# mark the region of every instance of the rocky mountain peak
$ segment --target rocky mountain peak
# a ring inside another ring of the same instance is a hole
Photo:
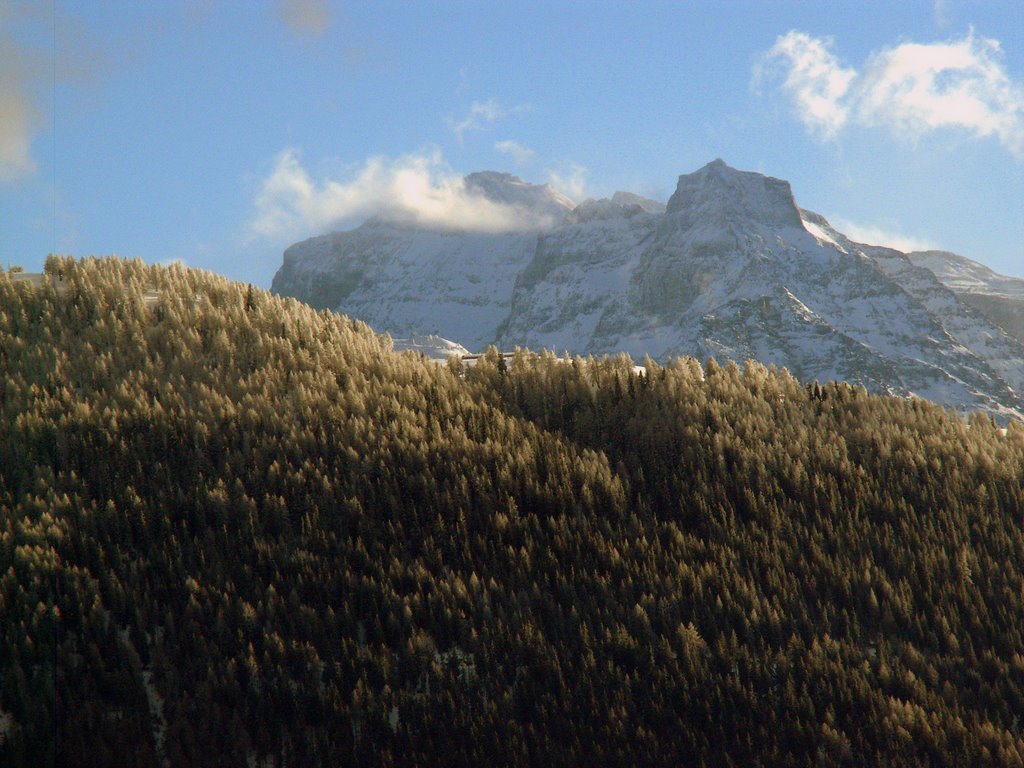
[[[666,204],[637,194],[625,191],[616,191],[611,198],[612,202],[621,206],[636,206],[648,213],[660,214],[665,212],[666,208]]]
[[[464,176],[464,183],[467,191],[480,195],[494,203],[510,206],[544,217],[548,217],[556,223],[576,206],[573,201],[547,184],[531,184],[512,174],[492,171],[481,171]]]
[[[722,159],[716,159],[693,173],[680,175],[676,191],[667,203],[667,213],[690,223],[703,222],[723,225],[732,222],[754,222],[773,227],[801,227],[800,214],[788,182],[754,172],[740,171],[729,166]]]

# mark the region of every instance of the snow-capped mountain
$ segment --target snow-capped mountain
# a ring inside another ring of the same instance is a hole
[[[1000,275],[983,265],[953,253],[941,251],[908,252],[907,257],[915,264],[929,269],[940,281],[963,301],[977,310],[992,322],[1024,344],[1024,279]]]
[[[823,217],[797,207],[787,181],[737,170],[718,160],[682,177],[667,205],[625,192],[575,205],[548,187],[531,185],[507,174],[485,173],[466,176],[465,185],[495,203],[514,207],[530,226],[496,233],[431,229],[373,220],[353,230],[314,238],[288,248],[273,290],[349,314],[396,336],[434,333],[478,350],[493,342],[503,349],[521,346],[584,354],[628,353],[636,359],[688,355],[760,361],[785,367],[801,379],[839,379],[861,384],[874,392],[921,396],[963,410],[979,409],[1001,416],[1024,414],[1024,343],[992,321],[926,261],[933,257],[855,243],[834,229]]]
[[[522,225],[513,231],[486,232],[431,228],[376,217],[353,230],[308,239],[285,250],[283,265],[274,277],[272,291],[293,296],[319,308],[332,308],[364,321],[376,329],[404,337],[419,334],[436,334],[479,351],[496,340],[497,328],[507,316],[516,279],[532,259],[540,232],[549,231],[574,209],[572,201],[546,185],[531,185],[510,174],[483,172],[465,177],[465,188],[495,204],[507,207]]]

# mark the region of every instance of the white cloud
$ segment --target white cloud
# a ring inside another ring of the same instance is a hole
[[[319,234],[333,227],[348,225],[376,216],[427,226],[480,231],[512,231],[536,228],[550,224],[532,211],[491,201],[479,193],[467,189],[462,178],[447,167],[438,151],[407,155],[393,160],[373,156],[348,180],[314,180],[303,166],[297,149],[287,149],[277,156],[272,172],[262,183],[255,201],[256,214],[248,226],[250,239],[262,238],[283,239]]]
[[[333,15],[325,0],[278,0],[277,7],[278,16],[292,32],[297,34],[319,36],[325,32],[332,22]]]
[[[470,130],[481,130],[488,123],[492,123],[504,114],[503,109],[495,100],[491,99],[485,102],[473,102],[466,116],[461,120],[452,122],[452,129],[461,145],[463,139],[463,134]]]
[[[830,50],[832,41],[827,39],[818,39],[794,30],[778,38],[775,44],[755,67],[755,83],[777,71],[786,71],[786,76],[782,86],[798,107],[798,116],[808,129],[826,138],[833,137],[848,119],[848,110],[842,101],[856,75],[855,70],[842,67]]]
[[[970,32],[963,40],[929,45],[906,43],[873,56],[865,68],[858,90],[858,119],[868,125],[881,125],[914,138],[934,129],[945,127],[959,127],[979,137],[996,136],[1006,149],[1024,159],[1024,88],[1011,80],[1001,65],[999,42],[989,39],[978,39]]]
[[[566,163],[557,168],[547,170],[547,182],[554,188],[573,200],[583,200],[587,198],[586,189],[586,177],[588,172],[585,167],[574,163]]]
[[[784,72],[782,88],[796,105],[799,118],[811,132],[830,139],[849,124],[882,127],[896,135],[913,140],[937,129],[954,128],[979,138],[995,137],[1007,151],[1024,160],[1024,88],[1005,71],[998,41],[974,36],[973,30],[961,39],[929,44],[905,42],[872,55],[860,71],[840,66],[830,50],[831,42],[793,30],[780,38],[755,66],[754,80],[757,84],[772,73]]]
[[[449,120],[450,125],[459,143],[461,144],[465,133],[469,131],[482,130],[487,126],[508,115],[527,110],[528,106],[522,105],[507,107],[493,98],[485,101],[473,101],[465,116],[459,120]]]
[[[924,239],[906,235],[890,229],[867,225],[860,225],[845,219],[829,217],[829,221],[836,230],[842,233],[855,242],[892,248],[907,253],[915,251],[933,250],[938,247],[933,243]]]
[[[513,140],[504,140],[495,143],[494,147],[498,152],[509,155],[517,165],[525,165],[530,163],[535,157],[535,153],[532,149],[528,148]]]

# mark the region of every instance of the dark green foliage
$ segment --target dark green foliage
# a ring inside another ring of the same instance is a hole
[[[784,371],[682,359],[637,376],[628,358],[566,361],[520,353],[507,362],[492,352],[474,366],[436,366],[408,353],[396,356],[364,325],[196,271],[112,260],[50,259],[47,270],[67,280],[66,290],[0,282],[0,653],[3,765],[244,765],[250,757],[293,765],[1022,765],[1024,746],[1024,428],[1013,422],[1005,434],[983,416],[968,422],[925,402],[878,398],[842,384],[802,386]]]

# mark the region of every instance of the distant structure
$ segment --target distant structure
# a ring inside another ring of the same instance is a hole
[[[44,273],[31,273],[20,271],[8,271],[6,276],[16,283],[26,283],[36,288],[42,287],[47,280],[58,294],[64,294],[69,288],[69,282],[61,275],[56,276]],[[160,291],[154,288],[149,288],[144,291],[142,298],[144,306],[148,309],[152,309],[159,305],[162,298]]]
[[[7,275],[13,282],[20,283],[27,283],[37,288],[42,287],[46,279],[49,279],[50,283],[59,294],[64,293],[68,287],[67,281],[61,276],[54,276],[43,273],[29,273],[21,271],[8,271]]]
[[[485,357],[487,353],[473,353],[471,354],[462,355],[461,358],[464,361],[475,361]],[[515,356],[515,352],[498,352],[499,357],[506,360],[510,360]]]

